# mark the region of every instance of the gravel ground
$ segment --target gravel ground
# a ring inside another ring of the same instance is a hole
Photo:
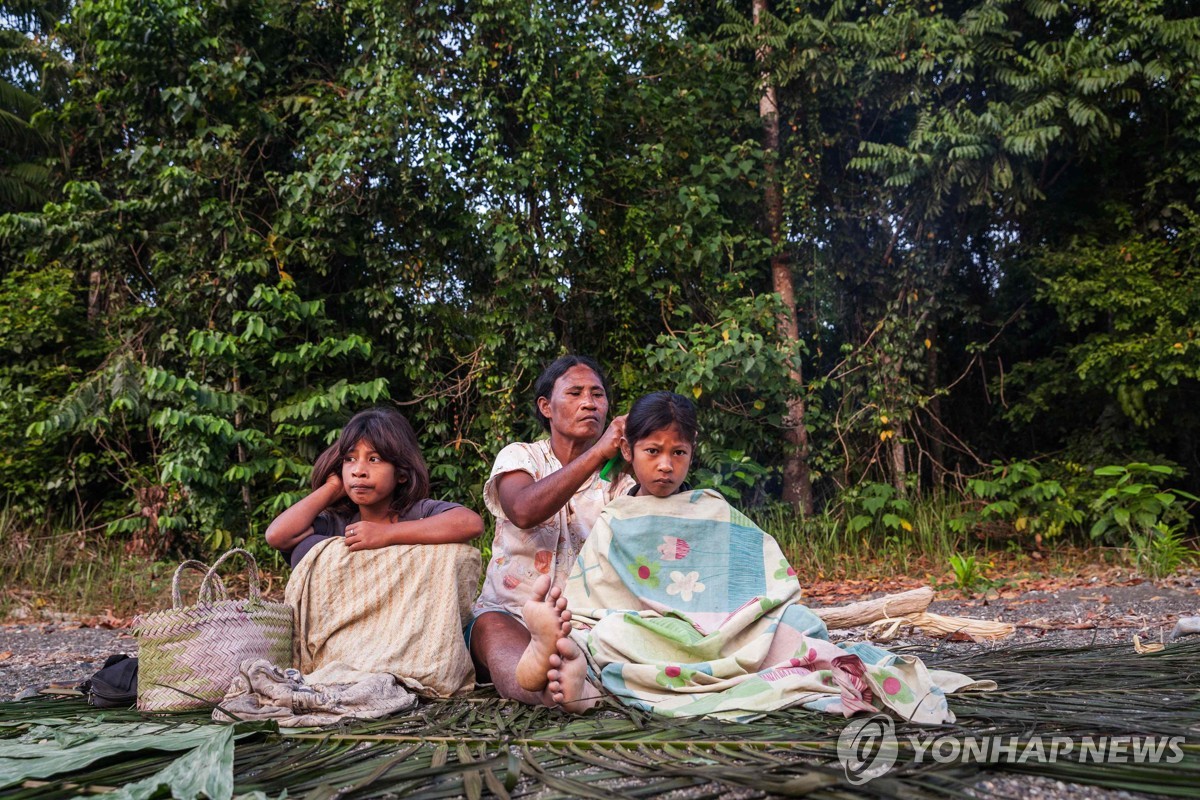
[[[20,695],[22,690],[52,682],[84,680],[97,671],[109,655],[120,653],[136,655],[136,643],[128,631],[83,627],[71,622],[48,622],[44,623],[26,623],[0,626],[0,700],[8,700]]]
[[[1132,651],[1135,634],[1144,642],[1165,641],[1180,616],[1200,616],[1200,574],[1192,574],[1157,583],[1126,578],[1117,585],[1105,585],[1096,579],[1093,584],[1050,591],[1030,591],[1005,597],[995,593],[972,599],[944,596],[929,608],[936,613],[1004,621],[1018,626],[1014,636],[987,646],[1000,647],[1039,639],[1048,646],[1080,646],[1096,643],[1129,643]],[[106,657],[116,653],[136,654],[136,643],[127,630],[89,627],[68,615],[58,615],[49,620],[0,625],[0,700],[9,700],[35,686],[57,681],[81,681],[99,669]],[[1147,796],[1029,776],[992,773],[971,788],[978,797],[1043,798],[1050,800],[1118,800]],[[896,643],[930,644],[929,638],[910,633]],[[939,645],[953,651],[958,648],[979,648],[979,644],[946,642]]]
[[[938,599],[930,607],[930,611],[942,614],[1007,622],[1017,626],[1013,636],[984,646],[1003,647],[1040,640],[1048,646],[1078,647],[1093,644],[1128,643],[1132,649],[1134,636],[1138,636],[1143,644],[1151,642],[1166,643],[1180,617],[1200,616],[1200,574],[1188,574],[1161,583],[1133,579],[1124,585],[1094,585],[1048,591],[1030,591],[1014,596],[999,596],[994,593],[975,599]],[[929,643],[928,638],[910,641]],[[955,646],[954,641],[941,646]]]

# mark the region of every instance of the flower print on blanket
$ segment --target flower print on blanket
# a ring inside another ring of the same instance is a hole
[[[846,715],[888,708],[907,719],[933,725],[952,721],[945,693],[966,688],[992,688],[990,682],[973,683],[966,676],[940,671],[932,673],[916,658],[895,655],[867,643],[832,644],[821,620],[800,602],[800,583],[776,542],[715,492],[704,489],[665,498],[620,496],[605,508],[578,557],[564,590],[575,621],[584,627],[575,636],[582,639],[603,687],[627,704],[669,716],[710,716],[736,718],[792,706]]]
[[[633,563],[629,564],[628,568],[635,577],[639,581],[648,587],[654,588],[659,585],[659,580],[658,573],[660,568],[658,564],[650,562],[645,558],[641,556],[637,556]]]
[[[674,561],[686,557],[691,548],[687,541],[673,536],[663,536],[663,543],[657,547],[663,561]]]
[[[686,574],[673,570],[670,574],[671,581],[666,590],[669,595],[678,595],[683,602],[690,602],[695,594],[702,592],[707,588],[705,584],[701,582],[699,572],[693,571]]]

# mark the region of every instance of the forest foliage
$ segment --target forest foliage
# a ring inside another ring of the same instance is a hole
[[[144,552],[201,551],[259,539],[267,520],[306,489],[310,462],[355,409],[397,402],[419,430],[438,496],[476,502],[493,456],[505,443],[536,436],[529,389],[540,367],[564,350],[593,354],[609,369],[618,411],[643,391],[669,388],[697,398],[704,430],[697,472],[748,506],[777,500],[789,429],[803,424],[816,508],[844,508],[848,528],[902,527],[905,503],[944,491],[965,497],[964,525],[1004,519],[1019,530],[1178,535],[1200,470],[1200,5],[1192,0],[882,0],[752,4],[722,0],[561,0],[404,3],[386,0],[1,0],[0,122],[0,493],[10,515],[106,531]],[[800,336],[782,335],[772,257],[790,269]],[[778,187],[783,211],[777,245],[763,212],[765,187]],[[769,85],[775,97],[779,142],[764,140],[760,101]],[[1144,527],[1120,505],[1158,497],[1161,508]],[[1134,473],[1140,496],[1114,483]]]

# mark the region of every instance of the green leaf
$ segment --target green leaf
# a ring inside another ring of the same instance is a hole
[[[207,756],[222,752],[234,732],[234,728],[171,723],[123,723],[65,724],[46,729],[46,735],[67,734],[68,742],[83,735],[91,738],[64,748],[57,737],[47,740],[36,735],[30,737],[32,741],[0,741],[0,788],[7,788],[27,779],[46,779],[76,771],[102,760],[120,755],[148,751],[190,751],[212,743],[204,752]]]
[[[202,796],[213,800],[229,800],[233,794],[234,727],[207,728],[198,746],[155,774],[131,784],[127,784],[110,795],[115,800],[149,800],[165,790],[176,800],[196,800]]]

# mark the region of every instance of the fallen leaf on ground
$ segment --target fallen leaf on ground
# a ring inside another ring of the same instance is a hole
[[[131,625],[132,618],[128,617],[120,617],[113,614],[112,609],[106,609],[103,615],[88,618],[83,622],[87,627],[91,627],[111,630],[127,628]]]
[[[0,662],[4,661],[8,659],[13,655],[12,651],[6,651],[1,653],[0,654]]]

